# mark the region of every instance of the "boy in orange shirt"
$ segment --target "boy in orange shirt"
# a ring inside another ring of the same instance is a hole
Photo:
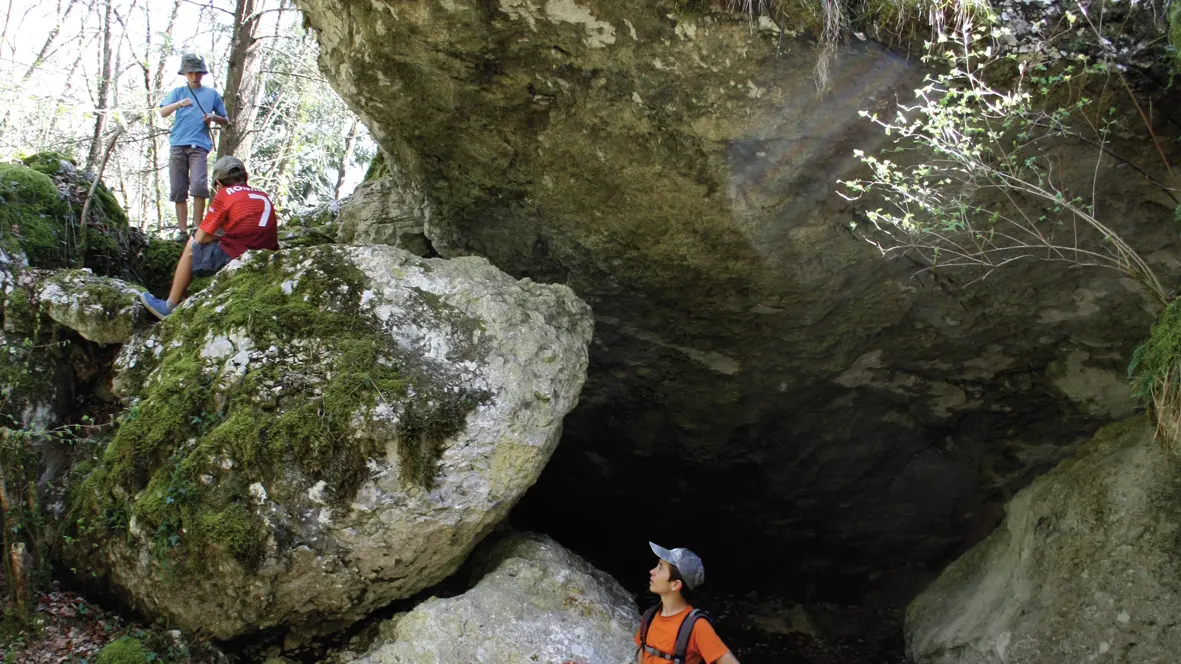
[[[649,590],[660,596],[660,605],[653,611],[647,628],[642,624],[635,637],[638,664],[740,664],[717,635],[709,619],[698,619],[698,615],[684,597],[684,591],[697,589],[704,581],[704,568],[701,560],[697,555],[685,548],[666,549],[650,542],[650,547],[659,558],[658,563],[650,572]],[[683,663],[675,657],[677,640],[682,623],[687,619],[693,620]]]
[[[710,621],[687,602],[683,592],[698,588],[704,581],[704,568],[701,560],[697,555],[685,548],[666,549],[650,542],[650,547],[660,560],[650,572],[649,590],[660,597],[660,604],[648,610],[634,638],[637,648],[635,660],[638,664],[740,664],[717,635]],[[684,660],[677,657],[677,644],[683,622],[692,619],[684,650]],[[569,659],[563,664],[582,664]]]

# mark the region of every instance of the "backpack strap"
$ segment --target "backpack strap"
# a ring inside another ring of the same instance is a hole
[[[712,624],[712,618],[704,611],[700,609],[694,608],[690,613],[682,622],[679,628],[674,651],[674,664],[684,664],[687,656],[687,648],[696,622],[703,619]]]
[[[657,603],[646,610],[642,616],[640,627],[640,644],[637,650],[637,655],[642,651],[646,650],[647,646],[647,635],[651,624],[657,611],[661,609],[661,604]]]

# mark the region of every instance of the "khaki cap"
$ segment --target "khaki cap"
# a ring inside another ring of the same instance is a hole
[[[242,161],[236,157],[228,155],[220,158],[215,162],[212,168],[211,176],[216,183],[233,175],[237,174],[246,175],[246,170]]]

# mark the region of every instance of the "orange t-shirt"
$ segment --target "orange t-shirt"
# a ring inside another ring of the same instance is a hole
[[[719,638],[709,621],[702,619],[696,622],[688,643],[686,655],[686,664],[711,664],[730,651]],[[691,606],[671,616],[662,616],[658,609],[655,614],[647,634],[647,645],[670,654],[674,653],[677,634],[682,623],[692,610]],[[642,664],[670,664],[668,660],[650,654],[645,651],[641,660]],[[641,635],[638,629],[634,639],[637,646],[641,646]]]

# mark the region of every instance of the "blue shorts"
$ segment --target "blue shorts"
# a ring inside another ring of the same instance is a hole
[[[232,260],[220,247],[220,243],[216,241],[204,244],[192,240],[192,276],[197,277],[203,277],[210,276],[219,271]]]

